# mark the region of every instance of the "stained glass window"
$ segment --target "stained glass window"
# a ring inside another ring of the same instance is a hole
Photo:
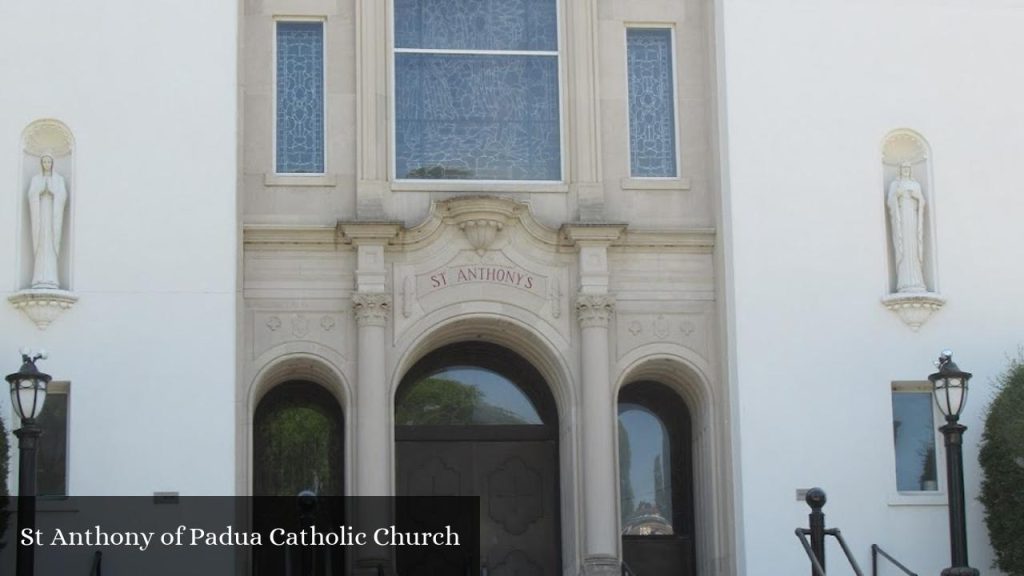
[[[282,21],[277,23],[276,93],[277,103],[276,126],[276,173],[324,173],[324,115],[323,22],[288,22]]]
[[[636,177],[677,177],[676,154],[676,140],[672,46],[672,30],[667,28],[628,28],[627,33],[627,53],[631,176]]]
[[[395,0],[395,170],[397,179],[561,180],[559,89],[556,0]]]

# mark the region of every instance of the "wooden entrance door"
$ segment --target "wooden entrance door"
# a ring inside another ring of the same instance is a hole
[[[557,444],[549,440],[528,440],[424,441],[409,440],[397,442],[397,487],[399,496],[480,496],[480,552],[482,576],[556,576],[560,574],[560,547]]]

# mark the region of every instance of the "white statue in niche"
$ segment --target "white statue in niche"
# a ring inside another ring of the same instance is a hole
[[[896,267],[897,293],[927,292],[923,271],[924,257],[924,228],[925,200],[920,183],[912,177],[911,163],[907,162],[900,162],[898,177],[890,184],[887,199],[887,203],[890,215],[892,238]]]
[[[58,273],[58,266],[67,193],[64,179],[53,170],[55,160],[49,155],[43,155],[40,159],[41,173],[32,177],[27,196],[30,215],[34,263],[31,287],[35,289],[60,289]]]

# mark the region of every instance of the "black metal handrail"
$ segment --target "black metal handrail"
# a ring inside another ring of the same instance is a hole
[[[90,576],[102,576],[102,552],[98,549],[94,554],[90,572]]]
[[[877,576],[878,572],[878,557],[882,556],[908,576],[919,576],[912,571],[876,544],[872,544],[871,548],[872,552],[872,575]]]
[[[839,529],[834,528],[830,529],[825,528],[825,516],[821,511],[826,502],[825,492],[819,488],[812,488],[806,493],[805,500],[811,508],[809,519],[810,528],[797,528],[794,533],[802,545],[811,562],[812,570],[812,576],[826,576],[825,563],[825,536],[832,536],[838,541],[846,557],[856,576],[864,576]]]
[[[625,561],[621,561],[621,572],[622,576],[636,576],[636,575]]]
[[[810,544],[805,537],[809,535],[813,537],[812,530],[800,528],[796,528],[795,534],[801,542],[812,564],[812,573],[816,576],[827,576],[824,567],[817,557]],[[839,529],[834,528],[825,530],[821,533],[825,536],[832,536],[838,541],[851,566],[856,576],[865,576],[862,572]]]

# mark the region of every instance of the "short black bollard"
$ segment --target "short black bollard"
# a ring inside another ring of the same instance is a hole
[[[302,490],[298,496],[298,504],[300,525],[304,531],[310,528],[314,525],[316,517],[317,501],[317,497],[314,492],[307,490]],[[300,547],[300,576],[313,576],[313,547],[310,545]]]
[[[825,492],[821,489],[816,487],[809,490],[805,497],[805,502],[811,507],[811,512],[809,515],[809,534],[811,550],[823,569],[826,565],[825,554],[825,538],[826,534],[825,521],[825,516],[822,509],[827,500]],[[812,576],[817,576],[813,566],[812,568]]]

